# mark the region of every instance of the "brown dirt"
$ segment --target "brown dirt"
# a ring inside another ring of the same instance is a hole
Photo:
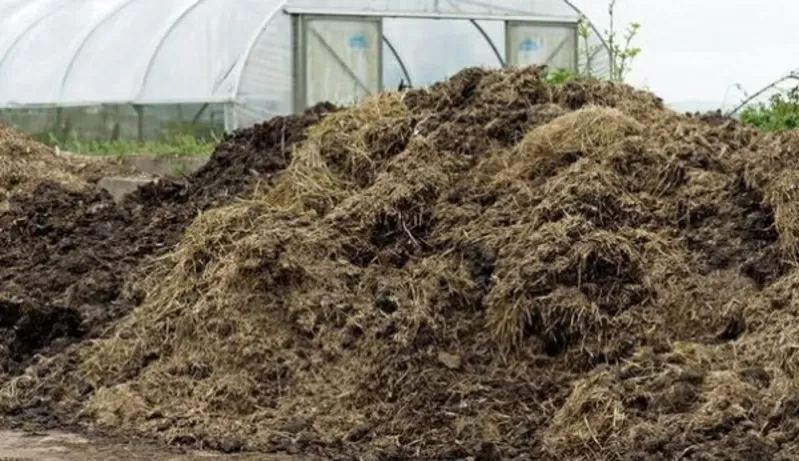
[[[135,173],[131,168],[123,165],[117,158],[88,158],[58,153],[49,147],[32,140],[9,127],[0,124],[0,196],[0,211],[7,211],[11,198],[21,195],[30,194],[37,185],[45,179],[58,184],[64,189],[72,191],[83,191],[106,175],[127,174]]]
[[[706,460],[794,459],[799,456],[796,353],[799,233],[793,177],[799,178],[799,136],[766,135],[723,118],[687,116],[668,111],[654,95],[588,79],[550,86],[534,68],[497,71],[469,69],[430,89],[380,94],[353,108],[333,113],[311,126],[284,171],[243,200],[213,207],[192,222],[173,249],[145,269],[143,302],[97,340],[75,345],[63,354],[36,363],[0,389],[0,408],[12,413],[44,408],[70,422],[85,422],[116,433],[229,451],[248,450],[303,452],[339,458],[613,460],[687,459]],[[148,196],[173,203],[202,192],[176,185]]]
[[[0,132],[1,144],[13,170],[0,170],[0,178],[15,185],[11,190],[9,208],[0,215],[0,307],[3,313],[0,325],[1,373],[13,376],[29,363],[34,354],[60,350],[72,341],[99,335],[110,322],[125,313],[140,300],[141,294],[127,283],[139,265],[169,250],[179,239],[183,231],[199,213],[218,204],[227,202],[251,192],[259,181],[267,181],[289,161],[292,145],[303,138],[305,127],[316,122],[330,107],[322,105],[302,116],[282,118],[228,136],[217,148],[208,164],[196,174],[180,180],[163,179],[138,191],[118,206],[105,191],[92,187],[89,180],[104,170],[94,163],[89,167],[75,160],[59,157],[47,147],[33,142],[9,130]]]
[[[44,178],[57,183],[67,190],[78,191],[84,190],[87,186],[87,182],[77,173],[70,163],[60,157],[51,149],[44,145],[31,140],[10,128],[0,124],[0,212],[8,210],[11,200],[16,196],[30,193],[38,184]]]
[[[171,447],[156,446],[152,444],[111,441],[60,432],[40,432],[0,431],[0,461],[151,461],[155,460],[164,461],[316,461],[310,458],[296,456],[251,454],[238,454],[234,455],[209,452],[201,452]]]

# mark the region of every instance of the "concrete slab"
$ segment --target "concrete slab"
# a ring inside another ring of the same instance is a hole
[[[142,155],[130,154],[122,157],[122,163],[128,165],[141,173],[164,176],[188,174],[196,172],[209,161],[207,157],[176,157],[149,155]]]
[[[158,181],[154,178],[144,177],[105,177],[98,182],[98,186],[106,190],[111,194],[115,201],[119,202],[128,194],[133,192],[143,185]]]
[[[305,457],[274,454],[223,454],[206,451],[188,450],[133,443],[117,443],[89,438],[73,434],[57,432],[43,433],[30,433],[10,431],[0,431],[0,461],[161,461],[308,461]]]
[[[146,175],[169,176],[188,174],[192,174],[201,168],[208,162],[209,158],[200,156],[179,156],[153,155],[133,153],[129,153],[118,157],[122,164]],[[57,147],[55,150],[58,155],[69,156],[80,159],[83,161],[99,161],[105,157],[98,156],[90,156],[72,152],[59,150]]]

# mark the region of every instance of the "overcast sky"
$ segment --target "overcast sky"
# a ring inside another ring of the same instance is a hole
[[[642,23],[638,43],[643,50],[629,78],[630,83],[649,88],[669,102],[697,101],[722,102],[728,89],[727,106],[741,100],[742,94],[731,86],[739,83],[748,91],[753,92],[793,69],[799,68],[799,0],[617,0],[617,10],[620,22],[636,21]],[[603,29],[607,21],[606,0],[576,0],[576,4]]]

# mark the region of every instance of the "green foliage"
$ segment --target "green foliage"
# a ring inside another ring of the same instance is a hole
[[[619,37],[615,25],[615,16],[616,0],[610,0],[608,4],[609,27],[601,37],[609,48],[611,65],[610,72],[610,80],[614,82],[624,82],[631,69],[632,62],[641,54],[641,48],[633,45],[633,41],[637,36],[641,27],[640,23],[634,22],[627,25],[623,35]],[[582,17],[578,24],[578,35],[582,43],[579,51],[583,60],[586,64],[583,73],[590,75],[593,70],[593,61],[598,52],[602,49],[601,45],[591,45],[589,40],[594,33],[586,17]]]
[[[620,45],[617,40],[613,40],[608,43],[611,49],[611,60],[613,63],[611,74],[611,81],[623,82],[630,70],[631,63],[641,52],[641,48],[632,46],[632,41],[636,36],[640,28],[640,23],[633,22],[628,25]]]
[[[549,69],[545,76],[545,82],[556,85],[565,83],[577,77],[579,75],[571,70],[565,69]]]
[[[52,146],[57,146],[63,150],[88,155],[104,155],[123,156],[133,154],[143,154],[181,156],[207,156],[211,154],[216,144],[220,141],[221,137],[213,134],[207,137],[197,137],[186,134],[169,136],[160,141],[147,141],[141,142],[129,140],[96,140],[88,141],[80,140],[75,136],[71,136],[61,142],[52,132],[44,142]]]
[[[756,126],[767,131],[781,131],[799,129],[799,85],[791,90],[773,95],[768,102],[760,103],[748,106],[741,112],[741,120],[745,123]]]

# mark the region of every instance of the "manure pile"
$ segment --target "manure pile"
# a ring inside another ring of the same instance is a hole
[[[584,79],[553,86],[544,82],[541,68],[495,71],[469,69],[429,89],[379,94],[352,108],[319,117],[291,132],[274,123],[227,138],[204,177],[216,192],[201,192],[190,180],[143,189],[117,212],[161,207],[160,220],[131,232],[137,245],[163,245],[140,253],[161,255],[155,262],[130,254],[105,258],[108,268],[129,260],[134,275],[125,280],[142,292],[97,338],[42,357],[0,387],[0,411],[24,417],[45,414],[62,422],[86,422],[109,432],[228,451],[257,450],[315,454],[338,459],[540,459],[544,460],[787,459],[799,458],[799,298],[799,191],[799,135],[767,135],[722,118],[681,115],[667,110],[653,94]],[[206,210],[169,239],[146,237],[187,219],[198,196]],[[230,167],[235,157],[263,160],[252,152],[280,149],[280,160],[257,167]],[[64,224],[73,233],[88,232],[90,217]],[[261,187],[238,188],[251,175],[268,177]],[[78,275],[65,299],[90,283]],[[20,201],[32,220],[47,215]],[[106,214],[85,200],[81,213]],[[222,177],[213,168],[237,173]],[[113,251],[134,251],[115,243]]]
[[[140,274],[139,265],[170,250],[180,238],[184,230],[201,211],[250,193],[259,181],[268,182],[273,174],[287,165],[292,145],[303,138],[305,127],[314,123],[333,107],[320,105],[297,117],[277,118],[247,131],[229,136],[216,149],[209,162],[196,174],[180,180],[164,179],[141,188],[118,206],[109,194],[93,185],[102,175],[102,167],[95,163],[88,166],[72,159],[57,156],[53,151],[6,128],[0,128],[0,201],[5,198],[5,207],[0,210],[0,378],[16,375],[37,353],[52,353],[75,341],[101,334],[111,322],[126,313],[139,302],[142,295],[134,283]],[[118,171],[112,166],[107,168],[110,173]]]

